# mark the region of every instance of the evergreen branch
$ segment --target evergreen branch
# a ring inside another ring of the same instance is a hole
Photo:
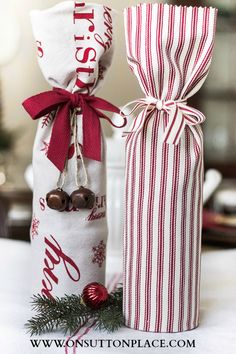
[[[81,295],[65,295],[65,297],[52,299],[39,295],[34,295],[32,298],[32,308],[36,313],[25,325],[31,335],[39,335],[45,333],[61,330],[66,334],[68,333],[72,334],[80,327],[93,321],[95,324],[94,328],[98,330],[113,332],[119,329],[123,325],[124,321],[122,311],[122,297],[123,291],[122,287],[119,287],[109,295],[107,302],[104,305],[97,309],[93,309],[87,306],[83,303]]]

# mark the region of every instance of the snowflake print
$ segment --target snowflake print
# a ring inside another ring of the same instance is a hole
[[[40,151],[44,152],[46,156],[47,156],[49,148],[49,143],[48,143],[44,141],[43,140],[43,145],[44,145],[42,149]]]
[[[31,227],[31,233],[33,240],[37,235],[38,237],[38,230],[40,222],[39,219],[37,219],[34,215],[32,220]]]
[[[94,246],[92,249],[93,252],[93,256],[92,263],[97,264],[101,268],[104,261],[106,257],[106,245],[103,240],[97,245],[99,246]]]

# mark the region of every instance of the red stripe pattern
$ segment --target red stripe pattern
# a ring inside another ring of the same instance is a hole
[[[187,106],[187,100],[198,91],[207,77],[212,57],[217,11],[212,8],[187,7],[158,4],[141,4],[125,10],[125,24],[128,62],[147,98],[137,100],[135,109],[140,108],[141,112],[137,115],[127,135],[126,146],[126,206],[124,236],[124,303],[123,308],[126,325],[137,330],[160,332],[179,332],[192,329],[199,325],[200,255],[201,251],[202,199],[203,171],[203,144],[202,131],[199,125],[205,118],[201,112]]]

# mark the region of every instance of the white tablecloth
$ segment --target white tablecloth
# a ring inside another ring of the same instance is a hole
[[[83,336],[83,339],[124,340],[141,340],[140,345],[144,345],[146,340],[151,341],[165,339],[165,345],[169,345],[169,340],[181,340],[180,345],[187,341],[195,340],[195,348],[132,348],[102,348],[93,349],[89,348],[83,349],[78,347],[78,349],[68,348],[67,354],[92,353],[135,353],[142,352],[150,354],[160,352],[174,354],[178,353],[215,354],[236,354],[236,250],[217,250],[203,253],[202,260],[201,326],[193,331],[174,334],[159,334],[140,332],[124,328],[113,334],[102,333],[92,330]],[[57,348],[53,341],[50,348],[44,348],[42,341],[37,348],[33,348],[29,336],[25,331],[24,324],[30,317],[29,304],[30,270],[30,248],[29,244],[22,242],[5,240],[1,239],[0,244],[0,354],[23,354],[66,353],[65,348]],[[111,272],[121,272],[121,264],[120,260],[108,259],[108,279]],[[32,339],[67,339],[60,332],[38,337]],[[119,340],[109,344],[119,346]],[[113,277],[113,281],[117,281],[119,277]],[[72,340],[69,345],[73,345]],[[78,336],[71,339],[76,339]]]

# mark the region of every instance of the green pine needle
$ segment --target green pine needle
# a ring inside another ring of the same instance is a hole
[[[124,323],[122,311],[122,297],[123,291],[122,287],[119,287],[110,294],[106,303],[98,309],[92,309],[83,303],[81,295],[67,295],[61,298],[50,299],[44,296],[38,295],[34,295],[32,298],[32,308],[36,313],[26,324],[25,326],[31,335],[40,335],[44,333],[52,332],[60,330],[67,334],[67,333],[71,334],[75,332],[79,327],[92,322],[95,324],[94,328],[101,331],[113,332],[119,329]]]

